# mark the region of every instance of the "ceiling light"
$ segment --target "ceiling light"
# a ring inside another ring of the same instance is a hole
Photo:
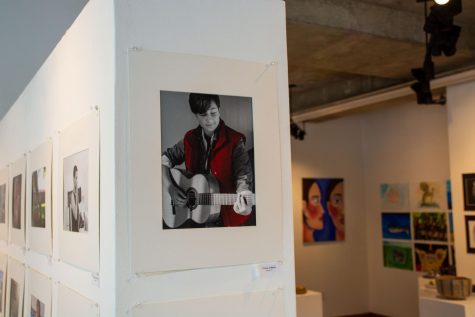
[[[436,3],[440,5],[443,5],[448,3],[450,1],[448,0],[435,0]]]

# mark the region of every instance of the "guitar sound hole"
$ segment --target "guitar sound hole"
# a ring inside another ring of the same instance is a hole
[[[189,188],[186,193],[187,197],[187,207],[191,210],[195,209],[197,206],[197,191],[193,188]]]

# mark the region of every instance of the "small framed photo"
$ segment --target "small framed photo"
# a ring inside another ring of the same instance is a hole
[[[469,174],[463,174],[463,181],[464,203],[464,209],[467,210],[471,211],[475,211],[475,173],[471,173]]]
[[[466,233],[467,245],[467,253],[475,253],[475,216],[465,216]]]

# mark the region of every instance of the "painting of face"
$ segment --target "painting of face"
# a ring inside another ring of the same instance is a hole
[[[328,209],[337,233],[337,240],[344,240],[345,231],[344,228],[345,223],[344,210],[344,201],[343,182],[338,182],[333,188],[330,193],[329,200],[327,201]]]
[[[303,179],[303,200],[302,204],[303,208],[303,242],[330,241],[343,241],[345,238],[345,224],[344,201],[344,188],[343,179],[323,178],[313,178],[308,179]]]
[[[308,192],[308,202],[306,202],[306,208],[304,208],[304,215],[306,219],[306,224],[313,229],[323,229],[323,215],[324,211],[321,204],[322,200],[320,191],[316,183],[313,183]]]

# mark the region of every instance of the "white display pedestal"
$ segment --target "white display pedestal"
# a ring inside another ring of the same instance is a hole
[[[471,317],[475,316],[475,296],[473,295],[465,300],[450,300],[439,298],[436,290],[429,290],[419,289],[419,317]]]
[[[323,317],[323,311],[322,294],[314,291],[309,290],[304,294],[297,294],[296,298],[297,298],[296,302],[297,308],[297,317]]]

